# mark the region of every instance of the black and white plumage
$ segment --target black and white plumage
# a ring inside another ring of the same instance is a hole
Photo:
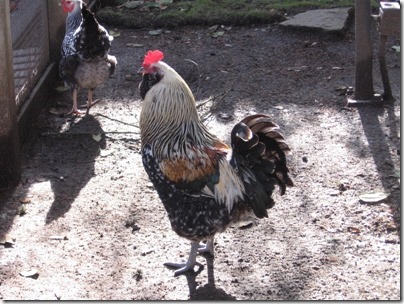
[[[290,150],[278,127],[267,115],[259,114],[249,116],[234,126],[231,135],[231,147],[212,134],[200,121],[195,104],[194,96],[188,86],[178,73],[163,61],[163,54],[157,51],[147,53],[143,65],[143,79],[139,86],[139,90],[143,103],[140,120],[143,165],[159,196],[167,212],[172,228],[178,235],[191,241],[191,251],[187,263],[167,263],[166,265],[178,268],[176,275],[192,269],[196,263],[197,252],[209,252],[213,254],[213,242],[215,234],[222,232],[232,223],[239,221],[246,213],[254,213],[257,218],[268,217],[267,209],[274,207],[272,195],[276,185],[280,186],[281,194],[285,193],[286,187],[293,185],[286,162],[286,156]]]
[[[73,107],[70,113],[78,114],[81,113],[78,109],[77,104],[77,93],[80,88],[88,89],[87,114],[91,106],[97,102],[92,97],[94,89],[107,81],[114,72],[117,61],[115,56],[109,55],[111,44],[113,37],[109,35],[106,29],[98,23],[94,15],[81,0],[62,0],[63,10],[69,14],[66,21],[66,31],[62,46],[62,58],[59,67],[59,73],[65,84],[71,88],[73,92]]]

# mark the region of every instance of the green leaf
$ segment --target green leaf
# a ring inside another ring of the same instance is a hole
[[[141,47],[145,47],[144,46],[143,44],[130,43],[127,43],[126,46],[137,48]]]
[[[50,113],[54,115],[58,116],[64,113],[64,110],[59,110],[55,108],[51,108],[47,111]]]
[[[120,36],[121,34],[122,33],[112,30],[109,31],[109,35],[110,35],[115,38]]]
[[[93,141],[94,139],[96,142],[100,142],[102,138],[102,134],[92,134]]]
[[[38,270],[34,268],[33,269],[25,271],[21,271],[20,274],[21,276],[26,277],[33,277],[37,275],[38,275]]]
[[[154,36],[160,35],[163,31],[162,29],[158,29],[156,30],[152,30],[148,32],[149,35]]]
[[[112,149],[113,150],[110,150],[100,149],[100,155],[101,157],[105,157],[114,153],[116,151]]]
[[[379,192],[376,192],[372,193],[367,193],[359,196],[360,200],[365,203],[377,203],[384,200],[390,196],[390,193]]]
[[[0,245],[4,246],[6,248],[10,248],[14,247],[15,243],[15,239],[11,238],[10,238],[7,236],[6,236],[1,239],[0,240]]]
[[[65,86],[59,86],[54,89],[59,92],[64,92],[69,90],[69,87]]]
[[[18,213],[21,217],[22,216],[26,214],[27,213],[27,209],[26,205],[21,205],[19,208]]]
[[[156,8],[160,7],[160,4],[155,2],[149,2],[144,5],[150,8]]]
[[[143,1],[129,1],[122,5],[125,7],[129,9],[134,9],[140,6],[145,2]]]
[[[224,35],[224,31],[216,31],[218,32],[214,32],[209,35],[213,38],[217,38],[220,37]]]

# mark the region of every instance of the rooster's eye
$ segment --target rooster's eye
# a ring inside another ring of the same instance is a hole
[[[150,74],[144,74],[143,77],[142,81],[140,84],[139,89],[142,99],[144,99],[147,92],[156,84],[161,80],[162,76],[158,73],[152,73]]]

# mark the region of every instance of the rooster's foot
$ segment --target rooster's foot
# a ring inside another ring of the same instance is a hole
[[[164,266],[171,268],[178,269],[174,272],[174,276],[177,276],[185,273],[189,271],[194,271],[194,268],[196,265],[200,267],[201,268],[203,268],[203,265],[198,262],[190,263],[177,263],[167,262],[169,263],[164,263]]]
[[[177,268],[177,269],[174,274],[174,276],[177,276],[183,274],[188,271],[193,271],[194,266],[197,265],[201,268],[203,268],[203,266],[199,263],[196,260],[197,252],[198,254],[199,243],[195,241],[194,240],[191,244],[191,248],[188,260],[186,263],[165,263],[164,265],[171,268]]]
[[[210,253],[213,257],[214,253],[214,249],[213,240],[209,240],[205,243],[207,244],[203,243],[198,244],[198,253],[201,254],[206,253]]]

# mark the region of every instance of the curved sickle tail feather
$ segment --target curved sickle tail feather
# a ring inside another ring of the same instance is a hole
[[[285,194],[286,188],[293,186],[293,182],[288,174],[289,172],[287,165],[286,155],[291,154],[291,151],[283,136],[279,131],[279,126],[271,121],[269,116],[262,114],[256,114],[247,117],[234,127],[231,136],[232,145],[235,152],[241,155],[247,161],[247,165],[251,168],[261,183],[268,188],[268,195],[272,193],[273,186],[271,181],[273,177],[280,188],[281,195]]]

